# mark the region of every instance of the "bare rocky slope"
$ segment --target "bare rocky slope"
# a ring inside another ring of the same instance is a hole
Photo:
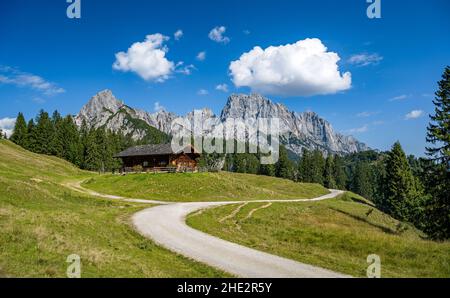
[[[310,149],[318,149],[322,152],[344,154],[369,150],[368,146],[352,137],[343,135],[335,131],[327,121],[313,112],[305,112],[299,113],[288,110],[286,106],[276,103],[258,94],[233,94],[229,98],[220,115],[216,116],[210,109],[206,108],[200,111],[202,119],[210,118],[213,126],[223,123],[227,118],[242,119],[254,118],[255,119],[276,117],[280,119],[281,133],[281,142],[291,151],[297,154],[301,153],[302,148]],[[144,139],[149,130],[155,128],[167,135],[171,135],[171,124],[173,120],[179,117],[192,121],[194,113],[191,112],[184,116],[179,116],[173,113],[162,110],[152,113],[129,107],[115,97],[110,90],[104,90],[93,96],[75,117],[76,124],[80,126],[84,120],[89,127],[103,127],[115,131],[120,131],[125,134],[129,134],[135,139]]]

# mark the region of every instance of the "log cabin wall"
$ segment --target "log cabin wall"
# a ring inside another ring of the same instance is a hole
[[[123,171],[128,172],[135,171],[136,167],[142,167],[142,171],[151,171],[157,168],[163,168],[172,167],[176,168],[176,171],[197,171],[197,163],[196,158],[200,155],[196,154],[183,154],[171,155],[158,155],[138,156],[122,157],[123,163]]]

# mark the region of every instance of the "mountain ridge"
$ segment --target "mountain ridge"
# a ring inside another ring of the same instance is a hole
[[[317,149],[325,153],[344,154],[369,150],[368,146],[351,136],[347,136],[335,131],[328,121],[320,117],[317,113],[309,111],[299,113],[290,110],[283,104],[274,102],[268,98],[255,93],[252,94],[231,94],[218,117],[208,108],[200,109],[202,120],[211,118],[214,125],[222,124],[228,118],[245,120],[251,117],[255,119],[276,117],[280,118],[280,141],[290,150],[300,155],[303,148],[310,150]],[[106,89],[96,94],[86,103],[75,117],[75,122],[79,127],[84,120],[89,127],[104,127],[113,131],[120,131],[125,134],[129,134],[136,140],[143,140],[148,132],[147,127],[136,127],[135,122],[139,120],[167,135],[171,135],[171,124],[173,120],[179,117],[192,121],[195,110],[183,116],[179,116],[163,109],[150,113],[140,109],[134,109],[115,97],[110,89]]]

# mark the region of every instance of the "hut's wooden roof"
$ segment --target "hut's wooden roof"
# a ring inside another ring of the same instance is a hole
[[[119,158],[124,157],[141,156],[164,155],[169,155],[181,153],[186,150],[179,150],[178,152],[174,152],[172,148],[171,144],[150,144],[146,145],[142,145],[131,147],[113,156]],[[188,146],[187,149],[190,153],[196,153],[192,146]]]

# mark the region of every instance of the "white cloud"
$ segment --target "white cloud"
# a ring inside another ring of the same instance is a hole
[[[13,131],[16,120],[16,118],[11,118],[5,117],[7,118],[0,119],[0,129],[4,132],[2,133],[6,133],[7,137],[10,137]]]
[[[174,38],[175,40],[179,40],[181,39],[183,35],[183,31],[181,29],[177,30],[174,34]]]
[[[272,94],[296,96],[308,96],[322,94],[331,94],[351,88],[351,72],[346,72],[341,75],[337,62],[341,59],[335,52],[328,52],[326,47],[322,43],[320,39],[315,38],[309,39],[306,39],[295,42],[297,43],[278,46],[271,46],[265,49],[257,46],[250,51],[241,55],[240,59],[231,62],[229,67],[233,82],[237,87],[248,86],[254,91],[268,94]]]
[[[405,116],[405,120],[415,119],[420,117],[422,116],[424,112],[421,110],[412,110],[412,111],[406,114]]]
[[[367,132],[368,128],[368,125],[363,125],[362,127],[354,128],[347,130],[346,129],[346,133],[353,134],[358,133],[362,133]]]
[[[220,91],[227,92],[228,92],[228,85],[226,84],[221,84],[217,85],[215,89]]]
[[[63,88],[59,87],[54,83],[50,82],[39,76],[29,73],[23,72],[8,66],[2,66],[0,69],[0,83],[7,84],[12,84],[21,87],[28,87],[32,89],[37,90],[41,92],[45,95],[50,96],[66,92]]]
[[[349,63],[354,64],[358,66],[367,66],[373,64],[378,64],[382,59],[383,61],[383,57],[376,53],[372,54],[363,53],[361,54],[356,54],[351,56],[348,60]]]
[[[198,90],[197,94],[200,95],[207,95],[210,93],[205,89],[201,89],[199,90]]]
[[[249,35],[251,32],[248,30],[243,30],[243,32],[245,35]]]
[[[208,37],[212,40],[219,43],[227,44],[230,40],[230,39],[231,38],[224,36],[225,30],[226,32],[226,27],[222,26],[218,26],[214,28],[209,32]]]
[[[174,62],[167,60],[166,55],[168,48],[163,44],[170,38],[159,33],[147,35],[145,41],[132,44],[130,48],[125,52],[115,53],[116,60],[113,65],[113,68],[120,71],[127,72],[131,71],[136,73],[145,80],[152,81],[162,82],[168,79],[174,70],[175,66]]]
[[[204,61],[206,58],[206,52],[204,51],[202,51],[198,53],[196,57],[196,59],[200,61]]]
[[[403,100],[409,97],[409,96],[405,94],[401,94],[403,95],[399,95],[391,98],[388,100],[391,101]]]
[[[181,73],[186,75],[190,75],[192,72],[192,71],[196,69],[194,65],[192,64],[184,66],[184,62],[178,62],[176,66],[176,70],[174,70],[178,73]]]
[[[160,104],[159,102],[155,102],[154,105],[154,111],[157,112],[162,111],[160,110],[165,110],[165,107]]]

